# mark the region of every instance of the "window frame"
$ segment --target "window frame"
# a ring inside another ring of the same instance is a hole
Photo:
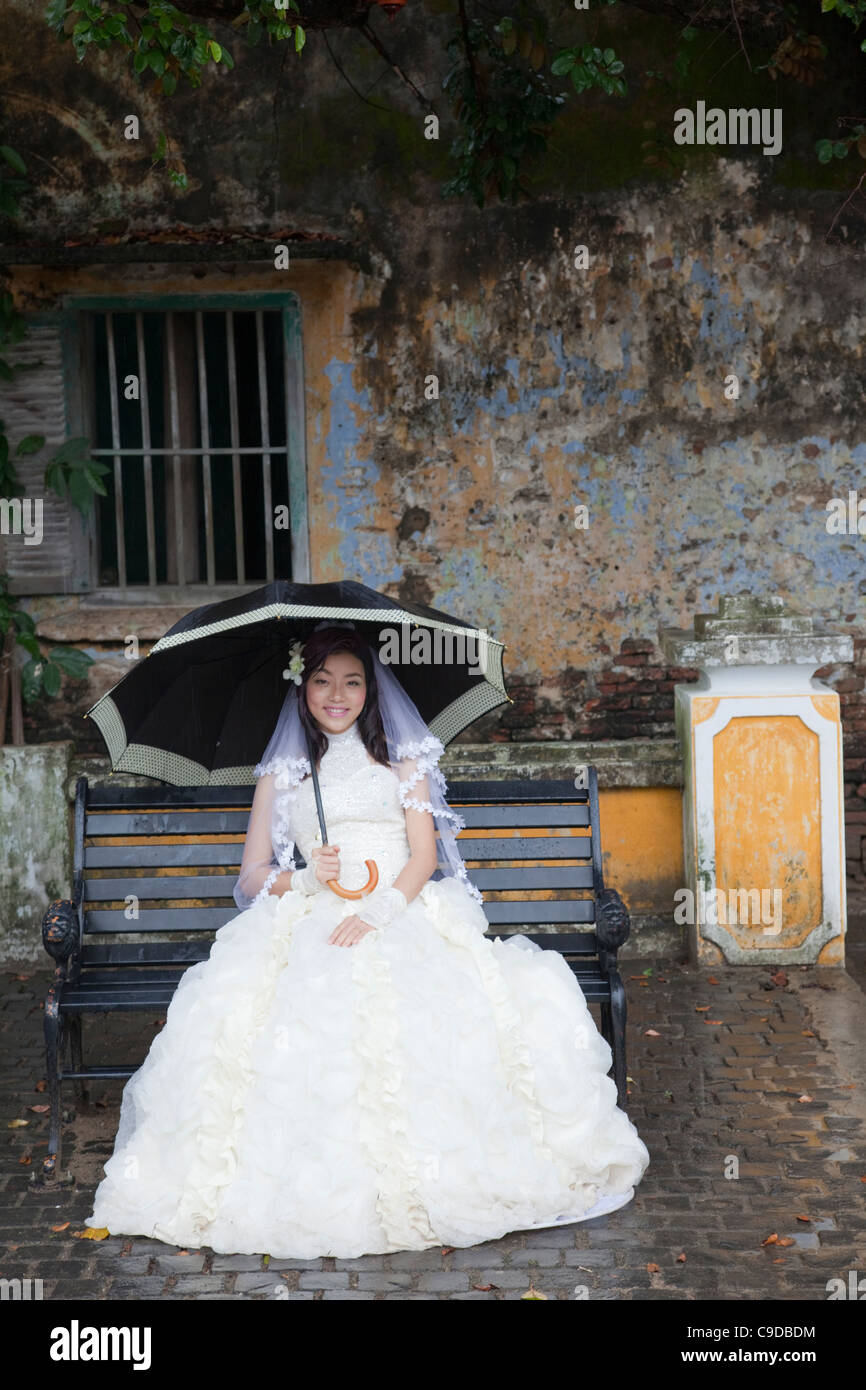
[[[300,299],[293,291],[248,292],[69,295],[63,297],[62,349],[65,378],[68,384],[66,410],[70,435],[91,438],[91,421],[88,403],[92,384],[92,364],[87,358],[87,338],[82,317],[88,313],[280,310],[282,315],[283,340],[288,362],[286,403],[292,572],[292,582],[311,582],[306,455],[306,424],[302,325]],[[86,585],[79,590],[110,603],[162,605],[195,603],[206,590],[209,602],[262,587],[262,581],[172,584],[108,586],[98,584],[97,523],[95,506],[84,524],[89,564]]]

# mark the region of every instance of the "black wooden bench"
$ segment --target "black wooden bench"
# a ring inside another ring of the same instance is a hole
[[[254,787],[126,787],[116,784],[91,787],[84,776],[76,780],[72,899],[52,902],[43,919],[43,945],[57,963],[44,1014],[51,1129],[42,1174],[53,1177],[61,1164],[61,1083],[69,1080],[86,1103],[90,1079],[129,1078],[141,1064],[83,1064],[82,1017],[117,1010],[164,1014],[185,969],[208,956],[215,931],[238,913],[233,897]],[[485,911],[491,927],[550,929],[522,932],[543,948],[561,950],[589,1002],[601,1005],[602,1033],[610,1044],[620,1106],[627,1106],[625,1042],[626,999],[615,956],[629,933],[629,916],[618,894],[603,883],[595,768],[587,767],[583,789],[568,781],[449,783],[448,802],[467,822],[459,841],[470,879],[485,895]]]

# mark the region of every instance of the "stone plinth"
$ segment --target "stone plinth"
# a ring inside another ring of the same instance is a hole
[[[700,669],[699,682],[675,688],[676,726],[684,763],[683,829],[685,852],[685,881],[674,919],[688,923],[691,958],[702,963],[794,963],[843,964],[846,908],[841,724],[838,695],[812,673],[822,665],[853,659],[852,637],[817,629],[809,616],[792,611],[777,595],[766,600],[723,595],[716,615],[697,615],[693,630],[659,629],[661,647],[668,660]]]

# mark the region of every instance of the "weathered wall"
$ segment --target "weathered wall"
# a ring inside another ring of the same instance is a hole
[[[448,122],[438,93],[444,20],[436,5],[408,5],[386,40],[444,117],[440,142],[423,140],[423,110],[387,75],[374,91],[385,112],[357,100],[315,40],[300,60],[233,42],[237,66],[174,103],[159,101],[104,56],[78,66],[24,0],[0,4],[0,66],[10,143],[22,150],[38,186],[21,233],[46,244],[159,234],[177,225],[260,234],[267,243],[290,228],[357,239],[370,250],[369,267],[296,261],[287,273],[229,264],[167,268],[156,246],[153,265],[15,271],[20,302],[43,309],[89,287],[295,288],[303,305],[313,578],[355,575],[369,584],[472,618],[508,643],[506,672],[514,702],[473,728],[471,738],[671,737],[673,682],[696,674],[664,668],[656,640],[658,625],[687,626],[723,592],[772,593],[855,634],[858,666],[826,672],[843,696],[851,869],[865,884],[866,796],[862,538],[827,534],[825,504],[857,487],[862,475],[864,265],[852,247],[863,239],[853,202],[838,218],[832,248],[822,241],[854,178],[848,166],[814,164],[810,143],[856,102],[842,77],[811,92],[749,72],[722,39],[687,98],[639,77],[665,60],[673,35],[666,23],[619,7],[597,20],[621,49],[633,81],[626,101],[590,97],[575,103],[538,174],[536,203],[514,208],[441,203],[437,184],[450,174]],[[645,165],[641,138],[670,135],[672,111],[696,91],[709,105],[783,105],[786,143],[779,158],[709,147],[675,151],[672,171]],[[28,740],[68,731],[85,750],[78,714],[110,681],[104,668],[87,691],[28,717]],[[148,163],[153,141],[163,128],[182,137],[191,190],[181,195]],[[362,90],[381,74],[382,61],[356,37],[341,33],[331,43]],[[139,112],[147,137],[138,149],[121,138],[122,118]],[[88,629],[80,637],[95,656],[113,655],[113,643]],[[740,378],[740,399],[724,399],[727,374]],[[575,270],[573,248],[590,250],[590,270]],[[424,400],[425,377],[439,377],[439,400]],[[588,530],[573,527],[578,502],[589,508]],[[11,69],[22,50],[33,55],[26,71]]]

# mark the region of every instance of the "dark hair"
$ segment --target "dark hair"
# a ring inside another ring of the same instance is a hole
[[[368,753],[379,763],[389,767],[387,746],[379,708],[378,686],[370,647],[362,635],[354,630],[342,627],[329,627],[315,630],[303,645],[304,668],[301,685],[298,689],[298,711],[302,726],[310,737],[317,769],[328,745],[327,736],[318,726],[310,713],[306,700],[306,687],[309,680],[325,663],[330,655],[336,652],[345,651],[358,658],[363,664],[366,683],[366,696],[363,708],[357,719],[357,727]]]

